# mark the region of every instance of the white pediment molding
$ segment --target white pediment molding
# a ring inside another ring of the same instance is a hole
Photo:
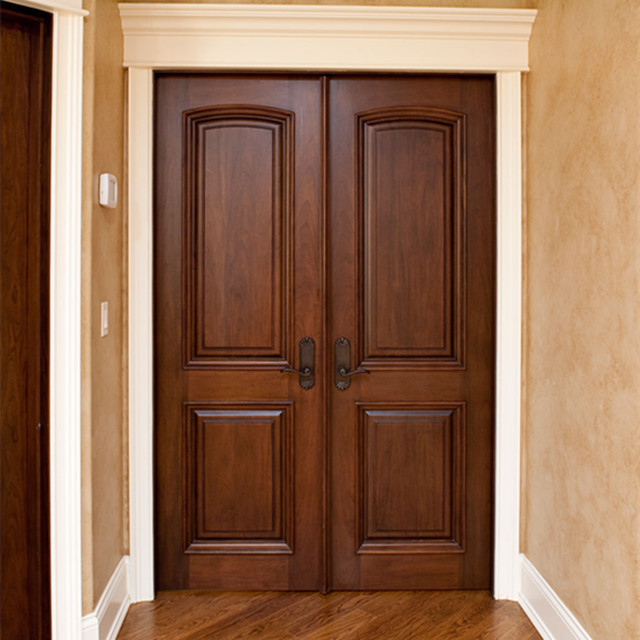
[[[495,72],[528,70],[528,41],[536,14],[535,10],[368,6],[212,4],[123,3],[119,5],[124,35],[125,66],[161,69],[198,68],[317,70],[389,70]]]

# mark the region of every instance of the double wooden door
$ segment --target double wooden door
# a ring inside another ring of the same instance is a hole
[[[490,76],[266,76],[161,74],[156,79],[155,186],[156,522],[157,588],[268,589],[407,589],[488,588],[491,584],[492,538],[495,239],[494,85]]]

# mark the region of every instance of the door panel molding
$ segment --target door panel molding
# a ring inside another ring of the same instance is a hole
[[[359,247],[360,272],[364,275],[363,286],[359,287],[358,311],[362,354],[358,359],[371,367],[399,366],[405,369],[464,368],[465,301],[465,256],[466,202],[465,169],[467,150],[465,146],[465,115],[449,110],[419,107],[396,107],[392,109],[375,109],[357,115],[358,149],[358,236],[364,246]],[[412,264],[409,275],[404,273],[405,266],[394,259],[394,247],[414,243],[431,247],[436,259]],[[408,289],[418,281],[430,292],[430,305],[417,304]],[[418,204],[425,214],[417,228],[404,214],[409,202]],[[436,148],[442,158],[442,171],[433,171],[417,160],[421,157],[437,157]],[[392,185],[403,178],[405,187],[401,194],[386,184],[386,179]],[[395,284],[386,286],[381,274],[387,274]],[[402,136],[407,144],[394,146],[393,140]],[[413,157],[403,162],[407,147],[412,149]],[[426,198],[425,193],[438,195],[437,199]],[[414,194],[408,185],[416,185]],[[423,189],[425,182],[432,189]]]
[[[184,114],[185,165],[184,169],[185,201],[183,205],[186,220],[184,241],[186,260],[184,271],[186,276],[185,361],[187,368],[272,367],[293,366],[294,321],[291,289],[293,260],[293,186],[290,182],[294,159],[294,113],[267,107],[230,105],[219,107],[193,110]],[[205,164],[212,161],[216,149],[239,149],[238,154],[218,164],[228,169],[218,172],[207,171]],[[244,290],[251,305],[234,303],[233,290]],[[252,184],[259,167],[271,167],[271,175],[264,175],[259,185]],[[257,198],[253,203],[245,201],[253,188],[272,197]],[[222,250],[230,243],[237,249],[231,257]],[[214,211],[208,210],[207,202],[219,202]],[[225,184],[232,184],[234,189],[224,189]],[[233,269],[236,264],[242,264],[244,269]],[[231,209],[233,216],[223,215]]]
[[[358,403],[358,472],[362,502],[359,506],[359,553],[453,553],[465,551],[465,463],[466,403],[371,403]],[[425,500],[418,511],[407,503],[404,509],[388,509],[389,503],[401,504],[403,495],[416,491],[422,496],[436,498],[430,502]],[[403,431],[413,431],[411,441],[414,447],[411,451],[394,451],[383,446],[402,441],[396,433]],[[431,460],[431,465],[425,465],[423,460]]]
[[[130,473],[132,598],[135,602],[154,598],[153,541],[153,479],[152,446],[153,415],[152,356],[152,178],[153,69],[182,68],[213,68],[293,70],[307,69],[346,70],[484,71],[496,74],[497,132],[497,229],[496,460],[494,566],[494,594],[496,598],[517,599],[518,575],[520,476],[521,308],[522,291],[521,262],[522,185],[521,180],[521,72],[528,70],[528,41],[536,10],[488,10],[373,7],[314,7],[183,5],[120,5],[125,35],[125,57],[128,68],[129,272],[129,375]],[[169,26],[166,38],[155,33]],[[309,39],[309,28],[319,37]],[[292,46],[296,55],[285,55]],[[317,32],[326,28],[327,38]],[[188,38],[198,33],[202,38]]]
[[[206,403],[185,403],[183,423],[185,447],[183,468],[186,476],[183,481],[186,488],[184,553],[272,553],[293,554],[294,526],[294,500],[293,401],[264,403],[251,402],[241,403],[210,402]],[[225,487],[218,496],[207,496],[207,487]],[[242,503],[245,509],[234,510],[232,505]]]

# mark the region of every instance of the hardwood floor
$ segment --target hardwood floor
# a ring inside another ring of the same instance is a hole
[[[155,602],[132,604],[119,636],[119,640],[169,639],[174,640],[244,639],[275,640],[293,639],[318,640],[535,640],[542,638],[516,603],[493,600],[487,591],[427,592],[410,591],[390,592],[335,592],[326,596],[316,593],[265,592],[256,593],[186,591],[159,592]]]

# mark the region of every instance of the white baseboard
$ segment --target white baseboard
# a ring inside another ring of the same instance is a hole
[[[566,606],[525,555],[521,553],[521,587],[518,599],[519,603],[538,631],[545,640],[591,640],[589,635]]]
[[[129,556],[123,556],[118,564],[103,593],[94,612],[82,617],[82,640],[115,640],[121,627],[131,602],[129,591]]]

